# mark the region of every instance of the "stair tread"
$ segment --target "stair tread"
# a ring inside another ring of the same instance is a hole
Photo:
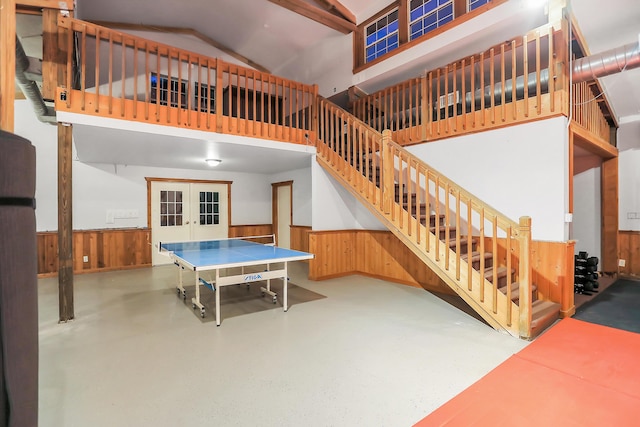
[[[460,237],[460,244],[461,246],[467,244],[468,240],[469,240],[468,237],[464,236],[466,237]],[[455,247],[456,243],[456,238],[451,238],[449,241],[449,247]]]
[[[545,327],[549,325],[559,317],[561,305],[557,303],[547,300],[538,300],[532,303],[532,319],[531,326],[533,330],[539,327]]]
[[[497,278],[501,278],[506,276],[508,271],[506,267],[500,265],[497,269]],[[493,278],[493,274],[494,272],[493,267],[491,267],[486,269],[484,273],[484,277],[486,280],[490,280],[490,278]],[[512,268],[512,272],[515,271]],[[513,285],[512,287],[512,292],[513,290]],[[506,287],[503,288],[506,289]]]
[[[482,254],[476,251],[471,254],[472,255],[471,260],[473,261],[477,261],[481,259]],[[483,254],[485,259],[492,258],[492,256],[493,256],[491,252],[486,252]],[[465,262],[468,258],[468,254],[463,254],[462,256],[461,254],[461,259],[465,260]]]
[[[513,282],[511,285],[511,300],[515,302],[519,301],[520,293],[520,289],[519,282]],[[507,287],[506,285],[499,288],[499,291],[506,295],[507,293]],[[531,285],[531,290],[534,295],[537,290],[537,286],[534,284]],[[537,302],[533,296],[534,302]]]

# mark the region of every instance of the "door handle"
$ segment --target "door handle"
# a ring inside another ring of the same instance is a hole
[[[189,221],[187,221],[186,220],[185,225],[188,225],[189,223]]]

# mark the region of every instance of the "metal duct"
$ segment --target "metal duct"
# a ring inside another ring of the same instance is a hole
[[[578,83],[592,80],[631,69],[640,67],[640,43],[633,43],[594,55],[574,60],[572,74],[573,82]]]
[[[55,111],[51,108],[47,107],[43,100],[42,95],[36,83],[28,78],[25,74],[29,67],[29,60],[18,38],[16,36],[16,73],[15,78],[18,85],[26,98],[30,100],[37,116],[40,121],[47,123],[55,122],[56,120]]]
[[[640,67],[640,43],[633,43],[624,46],[586,57],[578,59],[573,62],[572,81],[576,83],[588,81]],[[512,79],[506,80],[503,88],[501,82],[497,82],[492,93],[491,86],[487,86],[483,89],[477,89],[474,94],[476,108],[480,108],[482,95],[484,95],[485,105],[491,105],[492,97],[494,105],[500,105],[502,101],[502,92],[504,91],[505,102],[512,102],[514,87]],[[533,72],[528,75],[527,80],[528,96],[535,96],[537,89],[537,74]],[[515,99],[524,99],[525,84],[523,75],[516,78]],[[540,70],[540,90],[544,93],[548,91],[549,77],[549,69]],[[467,106],[472,104],[472,93],[468,91],[465,95]]]

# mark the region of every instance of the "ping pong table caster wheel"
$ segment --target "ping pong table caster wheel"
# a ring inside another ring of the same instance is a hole
[[[202,308],[200,314],[201,318],[204,318],[205,316],[205,310],[203,309]]]
[[[265,292],[261,292],[261,296],[264,297],[265,296]]]
[[[196,304],[194,303],[192,303],[192,307],[195,311],[196,307]]]
[[[277,297],[274,296],[272,299],[274,305],[275,304],[277,303]]]
[[[183,301],[184,299],[186,302],[186,291],[183,291],[182,294]]]

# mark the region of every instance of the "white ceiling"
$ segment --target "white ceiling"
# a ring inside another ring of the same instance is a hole
[[[191,0],[183,2],[172,0],[76,0],[76,16],[81,19],[187,28],[191,28],[224,45],[275,73],[308,48],[328,38],[344,35],[265,0]],[[220,170],[258,171],[263,170],[268,173],[292,169],[291,165],[302,165],[309,154],[225,144],[222,140],[202,144],[202,139],[181,138],[173,136],[149,135],[139,132],[97,129],[83,125],[74,127],[74,138],[81,161],[199,169],[205,167],[202,160],[213,147],[224,157]],[[638,43],[640,38],[640,0],[567,0],[587,43],[590,53],[594,54],[631,43]],[[600,79],[618,123],[640,121],[640,69],[635,69]],[[391,0],[340,0],[356,16],[358,24],[389,4]],[[207,49],[206,44],[178,38],[174,40],[175,45],[189,44],[191,50]],[[170,39],[163,39],[165,43],[172,44]],[[487,32],[496,30],[488,27]]]

